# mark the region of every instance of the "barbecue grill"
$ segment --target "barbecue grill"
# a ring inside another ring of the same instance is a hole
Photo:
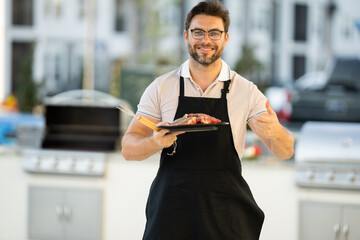
[[[295,181],[298,187],[297,189],[299,221],[298,230],[299,240],[323,239],[346,240],[351,240],[360,239],[359,223],[360,217],[360,123],[320,122],[308,122],[303,125],[299,134],[296,147],[295,162]]]
[[[45,134],[42,144],[42,149],[25,149],[23,152],[23,166],[26,171],[33,172],[92,175],[104,175],[106,153],[109,152],[120,150],[120,138],[127,126],[130,120],[127,116],[122,114],[116,107],[120,105],[130,107],[126,101],[118,99],[102,92],[90,90],[74,90],[68,92],[62,93],[50,98],[45,101],[45,119],[46,125]]]
[[[296,148],[295,160],[296,164],[296,176],[295,181],[299,187],[331,188],[352,189],[360,190],[360,123],[316,122],[306,122],[303,126],[300,132]]]

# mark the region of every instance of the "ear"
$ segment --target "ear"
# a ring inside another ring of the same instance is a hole
[[[183,35],[184,35],[184,39],[186,44],[188,43],[188,31],[186,30],[184,30]]]
[[[224,46],[226,46],[227,45],[229,37],[229,32],[226,32]]]

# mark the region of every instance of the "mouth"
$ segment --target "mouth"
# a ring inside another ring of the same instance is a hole
[[[201,52],[204,53],[209,53],[215,51],[215,48],[210,46],[197,46],[196,49]]]

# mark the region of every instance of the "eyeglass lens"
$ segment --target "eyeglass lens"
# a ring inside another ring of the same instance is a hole
[[[207,33],[209,38],[213,40],[219,40],[221,38],[222,32],[223,31],[217,30],[212,30],[207,32],[203,30],[199,30],[195,29],[194,30],[190,30],[194,39],[202,39],[205,35]]]

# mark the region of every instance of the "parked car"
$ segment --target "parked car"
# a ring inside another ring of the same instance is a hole
[[[265,94],[270,100],[274,109],[278,114],[280,120],[289,120],[297,122],[311,121],[331,121],[354,122],[360,122],[360,58],[337,58],[328,73],[322,72],[310,73],[295,81],[295,83],[281,88],[277,87],[268,89]],[[278,96],[287,96],[279,98],[283,99],[280,101]]]
[[[285,85],[277,85],[269,87],[266,91],[265,94],[270,100],[272,108],[274,109],[278,116],[281,122],[289,122],[292,118],[292,96],[298,92],[309,90],[319,90],[325,85],[326,81],[326,75],[324,71],[317,72],[311,72],[307,73],[299,78],[293,83],[288,83]]]

